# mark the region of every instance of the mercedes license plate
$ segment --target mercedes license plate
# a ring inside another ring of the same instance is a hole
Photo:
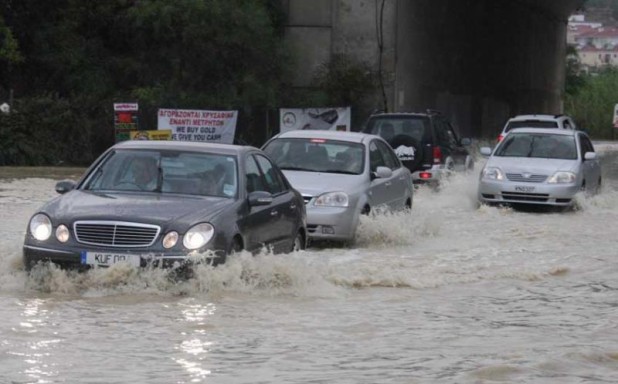
[[[119,263],[127,263],[133,266],[138,267],[140,266],[140,256],[135,254],[126,254],[103,252],[81,251],[81,264],[87,265],[100,266],[110,266]]]

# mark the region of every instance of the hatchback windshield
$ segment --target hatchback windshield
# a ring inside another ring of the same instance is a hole
[[[575,140],[573,136],[545,134],[519,133],[510,133],[500,145],[494,156],[509,157],[528,157],[539,158],[566,159],[573,160],[577,159],[577,152]]]
[[[294,170],[332,173],[351,174],[362,174],[364,167],[364,146],[359,143],[321,139],[307,139],[274,139],[263,149],[277,165],[283,170]]]
[[[84,184],[83,189],[97,191],[140,191],[228,197],[236,196],[237,186],[237,180],[236,161],[234,156],[215,154],[184,152],[164,151],[118,150],[110,154],[90,175]]]

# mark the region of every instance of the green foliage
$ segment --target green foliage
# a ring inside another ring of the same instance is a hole
[[[71,101],[52,95],[43,95],[18,101],[15,105],[12,113],[7,115],[0,115],[0,165],[12,165],[67,164],[86,165],[92,160],[91,139],[90,134],[95,130],[90,125],[90,119],[84,115],[83,111]]]
[[[362,115],[362,111],[369,111],[374,103],[370,96],[375,95],[378,85],[378,77],[369,64],[357,61],[345,54],[334,55],[330,61],[321,65],[316,72],[314,79],[317,89],[311,94],[313,103],[308,105],[339,106],[352,106],[352,125],[357,126],[367,117]]]
[[[23,61],[23,57],[19,50],[19,46],[17,41],[14,37],[12,32],[10,28],[6,26],[3,19],[0,14],[0,62],[5,62],[7,65],[19,63]]]
[[[566,52],[566,62],[565,85],[565,93],[572,96],[576,95],[579,90],[585,83],[584,73],[583,75],[579,56],[577,50],[573,45],[568,45]]]
[[[156,129],[156,109],[161,108],[213,109],[234,109],[242,111],[239,118],[249,129],[264,130],[268,108],[278,107],[289,58],[282,43],[284,19],[283,5],[277,0],[188,0],[178,1],[156,0],[111,0],[91,2],[80,0],[60,0],[54,1],[20,0],[0,3],[0,21],[6,21],[6,28],[0,22],[0,42],[8,40],[0,48],[0,89],[13,89],[16,101],[11,116],[2,116],[0,152],[3,164],[53,164],[61,161],[81,164],[90,161],[114,142],[112,104],[116,101],[138,101],[140,108],[140,128]],[[10,58],[13,65],[10,71],[2,63]],[[237,132],[248,137],[260,136],[244,132],[241,126]]]
[[[365,63],[360,63],[345,55],[334,55],[330,61],[321,65],[318,69],[315,76],[315,82],[319,88],[325,92],[329,97],[329,101],[335,105],[342,105],[346,106],[353,105],[360,103],[370,94],[374,93],[376,89],[376,76],[369,65]]]
[[[585,76],[583,84],[576,94],[567,94],[565,100],[565,112],[573,117],[578,123],[579,127],[587,131],[593,138],[600,139],[612,139],[615,134],[612,124],[614,105],[618,103],[618,70],[611,68],[603,71],[597,74]]]

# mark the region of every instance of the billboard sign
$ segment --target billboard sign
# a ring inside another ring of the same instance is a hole
[[[280,109],[280,132],[285,132],[293,130],[326,130],[351,131],[351,107],[343,107],[341,108],[307,108],[303,109],[297,108],[296,109],[284,108]]]
[[[235,135],[236,125],[239,111],[186,110],[176,109],[159,109],[158,114],[158,130],[171,130],[171,140],[180,141],[214,142],[221,143],[233,144]]]

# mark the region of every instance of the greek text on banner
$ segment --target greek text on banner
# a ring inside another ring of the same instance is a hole
[[[171,140],[182,141],[215,142],[232,144],[234,141],[238,111],[187,110],[171,109],[159,109],[158,114],[158,130],[167,129],[172,131]]]

